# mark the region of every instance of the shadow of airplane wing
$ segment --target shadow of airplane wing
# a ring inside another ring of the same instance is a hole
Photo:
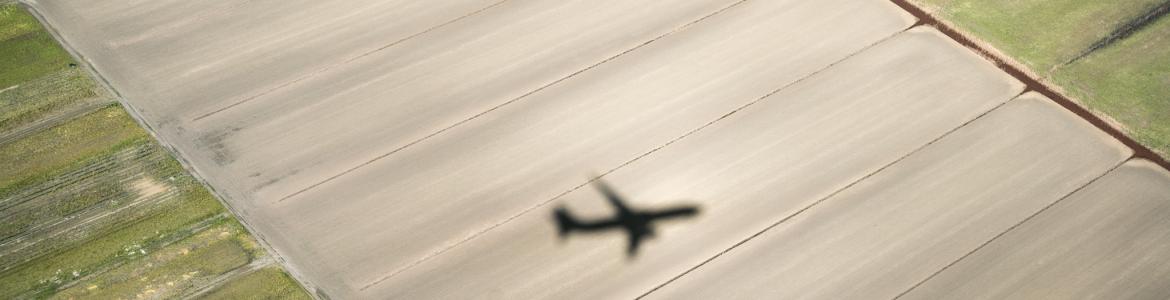
[[[604,195],[608,202],[609,202],[622,214],[629,214],[633,212],[626,206],[623,201],[621,196],[619,195],[613,190],[602,180],[598,179],[595,183],[596,188]]]
[[[685,217],[690,217],[698,214],[700,210],[696,207],[689,206],[685,207],[679,207],[662,210],[659,210],[647,213],[647,217],[653,220],[658,219],[667,219]]]

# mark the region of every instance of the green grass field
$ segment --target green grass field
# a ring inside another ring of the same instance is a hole
[[[1170,18],[1163,18],[1149,27],[1114,45],[1099,51],[1059,70],[1053,76],[1054,80],[1093,109],[1111,117],[1125,126],[1134,138],[1165,156],[1170,154]]]
[[[245,275],[236,281],[224,285],[217,289],[212,291],[204,296],[204,299],[226,300],[241,299],[256,299],[248,297],[255,294],[252,289],[259,287],[265,290],[263,299],[286,299],[290,300],[307,299],[311,299],[308,295],[296,289],[290,289],[296,285],[291,278],[281,270],[277,268],[264,268]]]
[[[1096,51],[1078,60],[1068,63],[1080,53],[1130,20],[1165,2],[1160,0],[1094,1],[1082,0],[912,0],[1024,64],[1037,74],[1065,89],[1074,98],[1097,113],[1115,120],[1135,139],[1165,156],[1170,154],[1170,21],[1165,18],[1108,47]]]
[[[101,100],[97,88],[81,68],[68,68],[48,74],[45,76],[27,81],[4,92],[0,92],[0,133],[9,132],[21,127],[26,126],[59,112],[76,107],[89,101]]]
[[[1106,36],[1117,26],[1142,13],[1154,4],[1163,2],[1159,0],[1098,1],[1084,0],[914,0],[943,17],[1007,53],[1042,75],[1048,75],[1049,70],[1069,60],[1096,41]]]
[[[101,276],[85,277],[55,294],[53,298],[67,299],[74,298],[119,299],[156,297],[161,298],[176,298],[201,286],[199,281],[207,281],[241,268],[250,263],[253,255],[242,244],[239,226],[229,225],[221,225],[206,230],[168,246],[139,253],[141,258],[125,263],[105,272]]]
[[[40,181],[83,159],[108,151],[114,151],[138,140],[147,139],[148,135],[115,103],[107,107],[81,117],[13,142],[0,146],[0,161],[6,162],[0,169],[0,195],[8,194],[8,191],[21,188],[33,182]]]
[[[0,75],[0,299],[66,299],[199,298],[266,299],[309,298],[303,289],[291,279],[210,193],[136,123],[121,106],[102,93],[83,70],[69,66],[73,61],[29,14],[17,5],[0,5]]]
[[[0,33],[0,54],[0,70],[4,70],[0,75],[0,89],[5,89],[59,70],[66,69],[73,60],[63,48],[59,47],[53,37],[40,26],[36,19],[31,16],[20,7],[15,5],[3,5],[0,9],[0,24],[4,29]]]
[[[49,34],[44,30],[35,18],[16,5],[0,5],[0,53],[5,54],[0,56],[0,78],[0,133],[4,133],[80,103],[100,96],[94,83],[82,69],[71,65],[73,61],[66,51],[59,47]]]

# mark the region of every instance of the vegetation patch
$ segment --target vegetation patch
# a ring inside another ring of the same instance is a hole
[[[79,68],[68,68],[36,79],[25,82],[0,93],[0,134],[10,132],[19,127],[33,123],[52,114],[78,105],[87,100],[98,100],[100,96],[96,91],[97,87],[84,71]]]
[[[11,269],[0,272],[0,282],[6,282],[0,289],[0,298],[10,299],[16,296],[47,296],[82,276],[103,272],[111,267],[139,259],[173,242],[197,233],[211,222],[223,222],[214,217],[223,215],[223,208],[211,195],[197,190],[185,195],[174,201],[152,209],[152,214],[123,227],[106,232],[91,233],[94,237],[79,246],[50,253],[39,253],[31,255],[34,259],[20,264]]]
[[[78,118],[7,144],[0,145],[0,161],[6,162],[0,168],[0,192],[11,190],[37,180],[84,160],[149,138],[145,131],[136,124],[121,107],[115,104]]]
[[[0,200],[0,227],[5,235],[0,235],[0,271],[40,255],[71,247],[86,241],[97,233],[107,232],[128,225],[154,213],[158,209],[184,197],[184,190],[190,190],[198,187],[194,180],[188,180],[181,172],[161,173],[158,169],[174,163],[162,148],[146,140],[127,149],[99,157],[66,172],[52,176],[51,180],[31,186]],[[152,182],[164,191],[148,195],[141,193],[136,186],[138,182]]]
[[[0,41],[7,40],[11,38],[33,32],[40,31],[41,27],[36,18],[22,9],[17,5],[7,4],[5,5],[0,5]]]
[[[1164,0],[1099,1],[1083,0],[913,0],[1000,49],[1042,75],[1047,75],[1050,70],[1068,61],[1136,16],[1140,16]]]
[[[210,292],[202,297],[203,299],[216,300],[251,299],[288,299],[292,300],[303,299],[312,299],[304,293],[293,279],[279,268],[268,267],[247,274]]]
[[[182,298],[201,295],[230,295],[233,299],[288,298],[308,298],[303,289],[286,275],[215,198],[117,104],[109,100],[85,71],[70,65],[74,62],[33,17],[16,4],[0,4],[0,58],[0,299],[83,299]]]
[[[1092,109],[1104,113],[1124,125],[1135,139],[1165,156],[1170,154],[1170,18],[1163,18],[1150,26],[1111,46],[1099,50],[1057,71],[1054,75],[1054,80]]]
[[[37,26],[36,30],[29,30],[23,29],[29,17],[25,11],[12,12],[13,9],[20,9],[14,5],[5,5],[0,12],[0,24],[15,24],[17,28],[0,31],[0,36],[8,36],[0,42],[0,53],[4,53],[0,58],[0,70],[4,70],[0,75],[0,89],[5,89],[59,70],[68,68],[74,63],[69,53],[59,46],[50,34]]]
[[[77,281],[52,297],[61,299],[80,298],[111,299],[150,298],[176,298],[190,292],[202,283],[247,264],[251,261],[250,255],[237,240],[240,230],[231,226],[220,226],[203,231],[198,234],[145,255],[140,259],[122,265],[98,276],[92,276]]]

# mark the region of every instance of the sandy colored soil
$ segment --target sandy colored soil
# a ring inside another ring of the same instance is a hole
[[[340,6],[316,1],[87,1],[41,0],[34,4],[59,31],[228,202],[316,293],[334,299],[381,298],[663,298],[896,296],[913,289],[953,264],[1128,160],[1129,150],[1048,100],[1024,92],[1020,84],[977,55],[927,27],[911,28],[915,20],[887,1],[521,1],[352,1]],[[554,205],[565,205],[584,217],[603,217],[612,211],[587,184],[599,175],[643,209],[688,202],[704,209],[700,218],[660,225],[658,233],[634,259],[626,256],[621,232],[558,240],[550,216]]]

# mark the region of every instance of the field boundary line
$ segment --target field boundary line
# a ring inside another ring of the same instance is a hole
[[[946,265],[899,294],[892,299],[900,299],[904,296],[952,267],[956,264],[979,251],[1005,235],[1015,230],[1019,227],[1058,204],[1105,177],[1125,164],[1132,159],[1122,159],[1119,163],[1104,172],[1081,186],[1074,189],[1068,193],[1037,211],[1021,220],[1007,229],[1003,231]]]
[[[1013,96],[973,118],[947,131],[926,143],[912,150],[906,154],[842,187],[817,200],[748,237],[689,269],[653,288],[636,298],[641,299],[689,274],[735,249],[770,230],[798,216],[833,197],[872,177],[931,146],[961,129],[1019,98],[1024,92]],[[907,30],[919,27],[921,23],[916,23]]]
[[[485,7],[456,18],[434,26],[387,44],[375,49],[347,59],[341,62],[325,66],[293,80],[284,83],[272,88],[237,101],[226,106],[198,116],[192,119],[191,122],[196,122],[219,113],[251,101],[300,82],[310,79],[330,70],[337,67],[344,66],[373,54],[392,47],[417,37],[481,13],[511,0],[501,0]]]
[[[908,0],[889,0],[918,19],[918,23],[934,28],[956,42],[975,52],[994,64],[1000,69],[1017,80],[1025,84],[1026,88],[1025,92],[1030,91],[1036,92],[1050,99],[1112,137],[1134,151],[1133,157],[1148,160],[1170,171],[1170,162],[1156,152],[1138,142],[1127,134],[1117,125],[1082,105],[1080,101],[1066,95],[1060,86],[1047,81],[989,43],[981,40],[969,33],[961,30],[951,22],[937,16],[926,8],[912,3]]]
[[[547,205],[562,197],[593,183],[603,177],[638,161],[694,134],[755,105],[788,88],[811,78],[841,63],[914,27],[914,25],[885,37],[819,69],[778,87],[728,112],[661,145],[606,171],[591,177],[587,181],[558,194],[548,199],[530,207],[504,220],[475,233],[456,243],[427,256],[380,279],[362,288],[362,290],[393,277],[414,267],[472,240],[492,230],[539,208]],[[726,8],[749,1],[744,0]]]
[[[595,68],[664,38],[685,30],[693,25],[739,5],[750,0],[740,0],[701,17],[682,25],[626,50],[558,79],[476,114],[417,139],[388,152],[375,157],[369,160],[281,198],[276,201],[278,203],[290,199],[343,176],[403,150],[446,132],[454,128],[509,105],[523,100],[530,96]]]

